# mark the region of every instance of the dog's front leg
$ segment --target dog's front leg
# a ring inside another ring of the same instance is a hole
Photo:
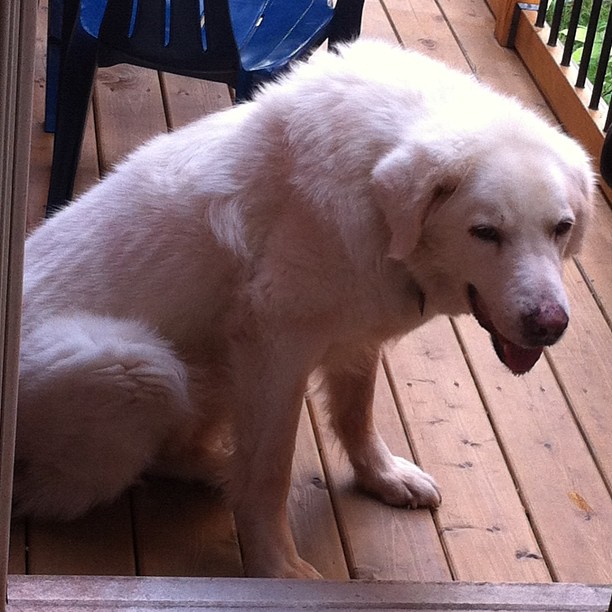
[[[388,504],[396,506],[438,506],[441,500],[437,485],[431,476],[404,458],[393,456],[376,428],[373,416],[373,400],[379,354],[377,350],[353,351],[338,363],[333,361],[324,367],[328,394],[328,406],[333,427],[344,446],[355,471],[357,483],[364,489]]]
[[[232,360],[232,374],[236,383],[236,443],[233,471],[230,477],[229,489],[242,551],[245,573],[249,576],[295,578],[320,578],[319,572],[299,557],[288,521],[287,504],[296,434],[313,348],[298,339],[281,339],[276,336],[270,343],[254,339],[242,340],[234,349]]]

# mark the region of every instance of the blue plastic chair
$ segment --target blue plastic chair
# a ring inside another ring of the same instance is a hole
[[[96,67],[127,63],[177,74],[226,83],[236,89],[236,101],[248,100],[257,84],[285,70],[290,62],[306,55],[328,38],[330,46],[359,36],[364,0],[339,0],[334,9],[324,0],[49,0],[47,90],[45,127],[55,135],[47,211],[47,216],[62,207],[71,199]]]

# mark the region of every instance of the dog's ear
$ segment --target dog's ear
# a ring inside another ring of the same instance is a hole
[[[418,244],[427,217],[444,202],[450,198],[459,184],[462,174],[459,163],[453,164],[445,153],[437,148],[419,143],[411,146],[399,146],[381,159],[374,168],[372,175],[373,198],[382,212],[391,234],[391,238],[387,254],[392,259],[401,260],[408,256]]]
[[[581,249],[589,223],[592,217],[594,205],[593,199],[595,182],[593,173],[587,167],[579,170],[575,169],[568,173],[569,188],[569,192],[571,200],[571,205],[575,215],[575,221],[570,238],[566,247],[564,254],[567,257],[577,254]]]
[[[560,158],[559,174],[564,182],[565,193],[562,197],[567,198],[567,203],[572,210],[575,218],[571,234],[564,251],[564,256],[569,257],[576,254],[580,251],[590,221],[594,211],[594,195],[596,183],[592,160],[583,147],[576,141],[566,136],[562,132],[558,132],[558,139],[554,147],[555,152]]]

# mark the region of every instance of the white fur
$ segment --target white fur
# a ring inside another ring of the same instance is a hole
[[[22,513],[67,518],[118,495],[147,468],[225,483],[234,509],[249,575],[313,577],[317,572],[297,556],[284,509],[301,398],[310,372],[320,367],[327,380],[331,421],[347,451],[360,485],[390,504],[438,505],[440,497],[433,479],[409,462],[392,456],[372,424],[371,403],[379,346],[390,338],[407,332],[438,313],[468,313],[467,284],[475,284],[491,318],[506,338],[521,345],[521,315],[544,300],[567,307],[561,281],[561,258],[578,250],[593,190],[589,162],[579,146],[516,103],[431,60],[378,42],[362,41],[303,65],[247,103],[159,137],[137,150],[106,179],[34,232],[27,243],[15,504]],[[504,237],[500,245],[479,240],[469,232],[477,224],[494,225]],[[566,217],[575,224],[570,236],[555,237],[554,226]]]

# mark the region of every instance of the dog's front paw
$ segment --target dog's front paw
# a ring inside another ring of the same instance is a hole
[[[409,506],[413,508],[420,506],[438,507],[441,502],[441,497],[438,486],[432,477],[414,464],[400,457],[392,456],[385,466],[378,469],[360,470],[357,474],[358,484],[364,489],[389,505],[398,506]]]

